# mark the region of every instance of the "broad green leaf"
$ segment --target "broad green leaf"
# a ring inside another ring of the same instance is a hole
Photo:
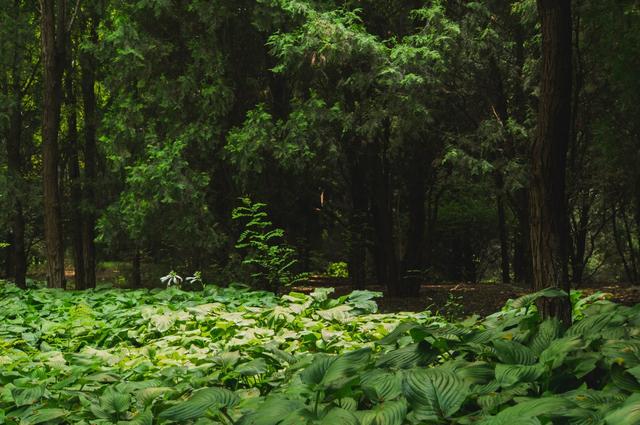
[[[509,425],[523,421],[536,418],[549,418],[566,416],[570,409],[575,408],[575,404],[567,399],[555,396],[549,396],[522,402],[503,410],[496,415],[495,420],[489,423]]]
[[[153,425],[153,415],[150,410],[146,410],[146,411],[139,413],[132,419],[128,421],[122,421],[118,422],[118,425]]]
[[[553,340],[549,346],[539,355],[539,363],[553,369],[560,367],[564,362],[568,354],[580,348],[584,345],[583,341],[577,336],[569,336],[554,340]]]
[[[417,366],[424,366],[436,359],[439,353],[426,341],[421,341],[420,343],[410,344],[401,348],[391,350],[379,357],[376,363],[377,368],[378,367],[397,369],[405,369]]]
[[[161,412],[159,416],[163,418],[175,421],[183,421],[200,417],[204,415],[210,409],[230,408],[237,404],[240,399],[232,392],[222,388],[213,387],[197,390],[187,401],[182,401]]]
[[[35,409],[31,414],[20,421],[20,425],[34,425],[38,424],[47,423],[66,416],[69,412],[63,409],[57,408],[43,408],[39,409]]]
[[[518,298],[511,302],[511,308],[517,308],[528,307],[532,305],[540,298],[545,297],[549,298],[567,296],[566,292],[559,289],[550,287],[534,293],[524,295]]]
[[[252,411],[246,414],[239,420],[238,425],[276,425],[280,423],[282,419],[291,413],[304,408],[304,404],[299,400],[293,400],[277,397],[270,397],[254,411]]]
[[[36,385],[23,388],[24,387],[14,387],[11,391],[12,396],[16,406],[22,406],[34,404],[37,401],[43,396],[45,389],[44,385]]]
[[[372,410],[366,411],[359,411],[356,413],[359,418],[362,425],[402,425],[407,413],[407,403],[403,400],[399,400],[397,401],[391,401],[376,405]]]
[[[619,408],[608,414],[605,418],[606,423],[609,425],[637,425],[640,421],[640,394],[634,394]]]
[[[145,388],[138,391],[135,394],[136,399],[141,406],[146,406],[150,405],[153,401],[159,397],[163,396],[165,394],[169,394],[173,393],[174,389],[167,387],[148,387],[150,388]]]
[[[394,399],[400,395],[402,391],[402,379],[398,373],[388,372],[378,369],[374,369],[362,375],[361,382],[361,387],[369,399],[378,403]]]
[[[318,421],[318,425],[360,425],[360,421],[356,415],[350,411],[337,407],[333,407]]]
[[[497,382],[506,387],[519,383],[536,381],[544,372],[544,368],[539,365],[516,365],[496,364],[495,375]]]
[[[498,339],[493,341],[497,356],[500,361],[507,364],[531,365],[536,361],[535,355],[531,349],[517,342],[502,339]]]
[[[241,364],[236,367],[236,372],[244,376],[251,376],[263,374],[268,370],[266,360],[262,358],[257,358]]]
[[[549,346],[551,342],[560,336],[561,332],[561,323],[556,319],[548,319],[541,323],[536,334],[533,338],[529,346],[535,355],[538,356]]]
[[[527,395],[532,386],[530,383],[521,383],[507,389],[498,390],[496,382],[496,387],[492,389],[492,391],[485,393],[477,398],[478,405],[485,411],[491,411],[500,406],[514,399],[515,397]]]
[[[466,398],[469,391],[468,386],[457,376],[453,372],[437,368],[421,369],[416,368],[405,372],[403,387],[403,391],[409,402],[414,410],[433,412],[439,417],[444,418],[449,418],[459,410]]]

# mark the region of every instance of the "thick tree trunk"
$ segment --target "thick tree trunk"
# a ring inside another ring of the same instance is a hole
[[[541,20],[542,36],[542,69],[537,132],[532,151],[530,203],[531,219],[531,250],[533,265],[534,288],[539,290],[548,287],[556,287],[569,291],[570,287],[567,268],[568,232],[567,203],[565,193],[566,160],[571,117],[572,47],[571,0],[537,0],[538,9]],[[569,327],[571,321],[571,306],[568,296],[541,300],[539,307],[542,317],[556,317]]]
[[[63,49],[58,45],[64,42],[60,37],[60,33],[64,31],[65,1],[58,0],[58,22],[56,26],[56,2],[52,0],[41,0],[41,27],[42,53],[44,69],[44,92],[42,134],[43,158],[44,227],[47,263],[47,274],[48,286],[54,288],[65,288],[63,236],[58,168],[59,164],[58,137],[61,101],[61,72],[63,61]]]

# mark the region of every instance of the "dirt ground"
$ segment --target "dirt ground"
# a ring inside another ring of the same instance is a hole
[[[454,309],[458,313],[466,316],[474,314],[485,316],[499,310],[510,299],[516,298],[529,292],[524,288],[506,284],[488,283],[473,284],[465,283],[457,284],[424,284],[421,288],[420,295],[415,298],[397,298],[385,296],[377,300],[381,312],[418,311],[428,310],[443,312],[447,309]],[[579,289],[588,295],[598,291],[610,294],[611,300],[626,305],[633,305],[640,302],[640,287],[635,287],[616,284],[593,284]],[[296,287],[292,290],[309,293],[316,287],[335,287],[337,296],[349,293],[352,289],[346,280],[330,279],[319,279],[312,281],[309,285]],[[382,286],[371,286],[366,289],[377,291],[383,291]]]
[[[453,283],[445,284],[422,284],[419,297],[411,298],[400,298],[385,296],[376,300],[381,312],[416,311],[430,310],[434,312],[447,313],[464,316],[475,314],[485,316],[495,312],[502,308],[507,300],[519,297],[530,291],[522,287],[497,283]],[[632,305],[640,303],[640,287],[621,284],[590,283],[577,289],[588,295],[598,291],[609,294],[612,301],[627,305]],[[287,290],[310,293],[317,287],[335,287],[334,296],[344,295],[352,291],[348,279],[320,277],[312,277],[310,281],[304,285],[296,286]],[[98,271],[98,280],[113,282],[116,276],[122,275],[122,270],[112,264],[107,267],[101,267]],[[368,290],[384,292],[384,288],[379,285],[367,286]],[[66,271],[67,278],[73,278],[73,269]]]

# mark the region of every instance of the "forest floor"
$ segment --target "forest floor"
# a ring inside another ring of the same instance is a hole
[[[452,283],[446,284],[438,283],[436,284],[422,284],[419,297],[407,298],[401,298],[385,296],[376,300],[381,312],[418,311],[429,310],[446,314],[457,314],[465,316],[475,314],[485,316],[500,310],[509,299],[513,299],[530,292],[526,288],[500,283]],[[618,284],[599,284],[593,283],[577,289],[587,295],[600,291],[609,295],[609,300],[626,305],[632,305],[640,303],[640,287]],[[314,280],[308,285],[295,287],[291,290],[308,293],[316,287],[334,287],[336,296],[345,295],[353,290],[346,280],[340,279],[321,279]],[[368,290],[383,292],[384,287],[377,285],[367,286]]]
[[[447,315],[466,316],[475,314],[485,316],[500,310],[509,299],[513,299],[530,292],[527,288],[507,284],[497,283],[426,283],[421,286],[420,296],[408,298],[384,296],[376,300],[379,306],[380,312],[390,313],[403,311],[414,312],[429,310]],[[620,304],[629,305],[640,303],[640,287],[617,283],[590,283],[577,288],[586,295],[599,291],[608,294],[609,299]],[[353,290],[348,279],[314,276],[308,283],[289,288],[284,292],[293,291],[309,293],[318,287],[335,287],[334,297],[348,294]],[[124,276],[127,272],[127,265],[122,263],[102,263],[98,269],[98,278],[99,282],[116,284],[115,286],[126,287]],[[373,284],[366,286],[367,290],[384,292],[384,286]],[[68,279],[73,280],[73,269],[65,271]],[[41,273],[37,273],[37,278],[44,279],[44,269]]]

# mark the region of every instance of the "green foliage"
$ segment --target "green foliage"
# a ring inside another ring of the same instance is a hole
[[[584,317],[564,332],[555,321],[540,322],[530,297],[486,318],[451,323],[425,313],[375,315],[375,304],[368,303],[376,293],[358,292],[331,300],[328,290],[320,289],[309,295],[291,293],[282,297],[235,287],[223,289],[209,285],[201,292],[185,292],[174,286],[166,290],[140,291],[100,290],[83,293],[42,290],[21,291],[8,284],[0,283],[0,383],[0,416],[5,423],[113,424],[230,423],[271,425],[284,424],[384,424],[413,425],[429,423],[490,424],[599,423],[605,425],[636,423],[640,369],[637,309],[600,301],[583,310]]]
[[[297,263],[295,250],[284,242],[284,230],[274,227],[265,210],[266,204],[253,202],[248,198],[241,198],[242,205],[234,209],[232,213],[233,220],[239,221],[243,224],[243,229],[234,247],[244,252],[243,265],[249,268],[253,286],[258,287],[264,287],[276,293],[280,288],[289,286],[305,277],[305,275],[295,274],[294,269]]]
[[[457,295],[450,291],[447,296],[447,300],[445,304],[442,308],[443,313],[445,317],[450,321],[454,321],[463,317],[464,310],[463,299],[463,295]]]
[[[326,275],[330,277],[341,278],[349,278],[348,271],[348,264],[345,262],[332,262],[327,265],[326,271]]]

